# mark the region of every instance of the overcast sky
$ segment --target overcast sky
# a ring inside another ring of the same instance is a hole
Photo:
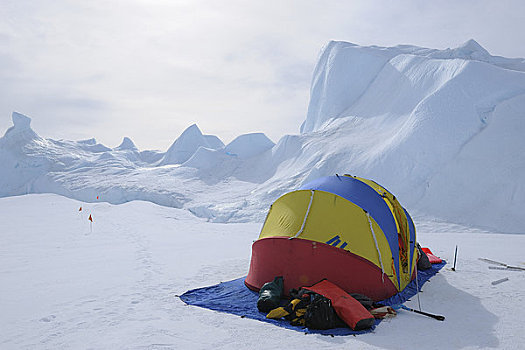
[[[311,75],[320,50],[330,40],[341,40],[363,45],[393,46],[399,44],[409,44],[440,49],[457,47],[472,37],[492,54],[508,57],[525,57],[525,1],[485,0],[441,1],[307,1],[267,1],[130,0],[120,1],[52,1],[0,0],[0,136],[11,124],[11,112],[16,111],[31,116],[33,129],[43,137],[76,140],[93,137],[110,147],[116,147],[124,136],[129,136],[140,149],[167,149],[186,127],[196,123],[204,133],[217,135],[226,143],[243,133],[264,132],[276,143],[283,134],[297,134],[307,111]]]

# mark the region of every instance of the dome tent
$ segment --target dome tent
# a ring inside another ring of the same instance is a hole
[[[417,256],[415,252],[416,238],[415,227],[409,214],[389,191],[373,181],[349,175],[335,175],[318,179],[280,197],[271,206],[258,240],[254,242],[249,272],[245,280],[245,285],[252,290],[259,290],[262,285],[277,276],[284,276],[284,290],[312,285],[323,279],[327,279],[349,293],[361,293],[377,301],[385,299],[403,290],[414,277]]]

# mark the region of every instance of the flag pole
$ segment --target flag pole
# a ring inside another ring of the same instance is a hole
[[[456,264],[457,254],[457,250],[458,248],[456,244],[455,249],[454,261],[453,266],[451,270],[454,271],[456,271]]]
[[[93,229],[92,231],[93,219],[91,214],[90,214],[88,219],[90,222],[90,233],[92,233]]]

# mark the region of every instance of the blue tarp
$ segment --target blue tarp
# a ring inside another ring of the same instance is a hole
[[[200,288],[188,291],[180,296],[181,300],[189,305],[197,306],[213,310],[232,314],[274,324],[278,326],[303,332],[327,335],[344,335],[361,334],[370,332],[381,322],[377,319],[375,326],[369,330],[361,331],[354,331],[349,328],[340,328],[325,330],[311,330],[311,329],[292,326],[285,319],[279,320],[267,319],[266,314],[258,311],[257,306],[258,293],[250,290],[244,285],[245,276],[231,281],[225,282],[212,286]],[[391,306],[402,304],[415,295],[417,290],[415,280],[414,280],[401,292],[379,303]],[[431,269],[424,271],[418,271],[418,281],[420,289],[422,285],[438,272],[447,263],[444,261],[440,264],[434,264]]]

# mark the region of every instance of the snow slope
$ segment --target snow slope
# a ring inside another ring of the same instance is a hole
[[[0,197],[31,193],[55,193],[89,202],[96,198],[116,204],[139,199],[162,205],[187,209],[196,215],[217,222],[262,221],[270,204],[282,194],[318,177],[338,173],[349,173],[373,179],[388,188],[412,214],[436,217],[447,221],[505,232],[525,233],[525,219],[520,210],[525,206],[525,189],[521,180],[525,178],[525,142],[522,136],[525,132],[525,63],[523,59],[510,59],[493,56],[471,39],[459,48],[439,50],[411,46],[381,47],[365,47],[343,42],[330,42],[323,50],[314,71],[308,113],[299,135],[286,135],[275,144],[261,133],[242,135],[226,146],[216,136],[203,134],[196,125],[189,126],[166,152],[137,150],[129,138],[113,150],[93,140],[81,141],[50,140],[41,137],[30,128],[30,118],[13,112],[13,125],[0,140]]]
[[[446,316],[444,323],[401,310],[394,319],[382,322],[373,333],[354,337],[334,337],[309,335],[248,319],[185,305],[177,296],[188,290],[244,276],[248,271],[251,243],[258,235],[261,225],[252,223],[224,224],[210,223],[191,215],[188,211],[155,205],[149,202],[137,201],[115,206],[107,203],[84,203],[52,194],[34,194],[0,199],[0,349],[329,349],[522,349],[525,339],[519,307],[524,303],[525,273],[487,269],[489,265],[477,259],[483,257],[525,267],[522,251],[525,236],[485,232],[465,227],[432,221],[416,221],[419,241],[437,254],[452,262],[455,244],[459,246],[457,272],[446,267],[424,286],[420,301],[423,310]],[[493,286],[490,282],[506,277],[509,281]],[[94,220],[91,231],[87,217],[91,214]],[[417,308],[417,301],[413,300],[406,305]]]
[[[364,47],[349,43],[332,41],[325,46],[316,65],[313,75],[310,101],[307,118],[301,127],[301,132],[309,132],[319,129],[327,120],[348,114],[346,110],[365,97],[361,104],[365,111],[369,108],[378,108],[390,113],[411,111],[418,102],[437,90],[444,84],[458,74],[463,66],[467,64],[481,65],[487,69],[491,66],[502,69],[515,71],[512,77],[520,77],[519,73],[525,72],[525,59],[509,59],[491,55],[474,40],[470,40],[458,48],[442,50],[429,49],[406,45],[387,48],[374,46]],[[508,87],[517,94],[523,94],[523,85],[517,80],[508,77],[505,82],[519,84]],[[483,80],[488,73],[482,71],[478,78]],[[369,90],[371,83],[375,85],[373,90]],[[489,93],[495,88],[487,88]],[[372,110],[370,114],[379,113]],[[392,110],[393,106],[400,110]],[[371,98],[375,103],[370,103]]]
[[[197,125],[193,124],[182,133],[169,148],[160,163],[160,165],[175,164],[182,164],[192,157],[193,154],[201,147],[216,149],[223,147],[225,145],[216,136],[210,135],[203,135]]]
[[[498,228],[513,232],[524,232],[525,218],[520,214],[524,188],[520,179],[525,178],[525,141],[521,136],[525,131],[525,61],[491,56],[476,41],[470,40],[458,49],[439,51],[405,46],[386,49],[374,47],[365,48],[342,42],[331,42],[325,49],[315,69],[308,115],[302,127],[303,132],[321,131],[328,121],[340,118],[348,118],[358,132],[374,137],[363,162],[352,162],[350,167],[360,174],[376,179],[398,194],[410,208],[437,215],[456,222]]]

